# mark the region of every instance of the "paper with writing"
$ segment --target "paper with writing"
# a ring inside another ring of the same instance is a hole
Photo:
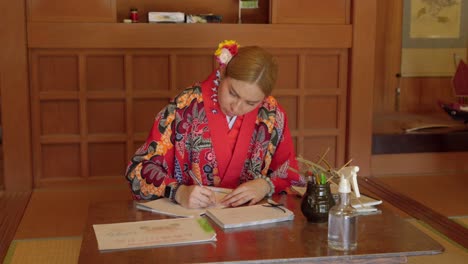
[[[147,202],[136,203],[136,207],[139,209],[153,212],[171,216],[180,217],[193,217],[203,215],[207,209],[189,209],[182,206],[173,202],[169,199],[165,198],[160,198],[160,199]],[[210,188],[215,194],[217,201],[220,201],[225,196],[233,190],[231,189],[222,188],[214,187],[204,187],[206,188]],[[211,208],[224,208],[224,205],[218,204]]]
[[[214,230],[204,218],[174,218],[176,219],[153,220],[147,221],[129,222],[110,224],[93,225],[98,245],[99,250],[113,250],[161,246],[198,243],[216,241],[216,234]]]

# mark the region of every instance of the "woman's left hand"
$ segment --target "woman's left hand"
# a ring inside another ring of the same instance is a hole
[[[221,201],[222,205],[236,207],[244,204],[249,202],[249,206],[255,204],[263,199],[270,191],[270,186],[268,182],[264,179],[259,178],[244,183],[240,185],[229,194],[224,197]]]

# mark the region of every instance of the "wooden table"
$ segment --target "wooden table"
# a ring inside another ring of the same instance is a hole
[[[407,256],[438,254],[445,250],[442,246],[425,234],[393,213],[382,204],[378,207],[382,210],[382,214],[359,216],[358,246],[355,251],[345,252],[335,251],[327,247],[327,223],[309,223],[302,214],[300,210],[300,198],[290,195],[274,196],[275,201],[284,203],[286,207],[295,212],[295,219],[291,221],[228,230],[224,231],[212,223],[217,233],[217,242],[199,244],[106,252],[99,252],[92,224],[100,224],[170,218],[165,216],[136,209],[133,201],[123,202],[105,202],[90,204],[88,219],[82,242],[79,263],[170,263],[237,262],[246,261],[269,262],[346,263],[405,263]]]

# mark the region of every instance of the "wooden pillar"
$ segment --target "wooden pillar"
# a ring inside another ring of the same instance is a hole
[[[23,191],[32,190],[33,184],[31,154],[31,127],[28,80],[27,45],[26,36],[26,13],[25,0],[21,1],[0,1],[0,11],[2,9],[3,23],[0,23],[0,35],[2,40],[0,43],[0,73],[1,107],[3,140],[4,172],[4,187],[6,191]]]
[[[370,166],[372,142],[373,97],[375,64],[374,61],[375,56],[376,28],[377,1],[373,0],[358,0],[353,2],[352,14],[353,34],[353,40],[351,52],[350,83],[348,121],[348,137],[347,160],[353,159],[353,163],[359,166],[361,170],[359,175],[366,176],[370,174]]]

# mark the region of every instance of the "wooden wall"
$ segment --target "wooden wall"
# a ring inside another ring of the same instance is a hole
[[[375,60],[376,66],[373,111],[376,118],[386,114],[390,115],[398,113],[405,114],[433,115],[438,114],[445,115],[437,104],[438,100],[449,101],[457,101],[452,91],[451,77],[409,77],[399,78],[395,75],[400,72],[401,63],[403,0],[384,0],[377,2],[377,31]],[[403,154],[371,155],[371,172],[374,176],[396,174],[420,175],[425,174],[450,174],[468,171],[468,165],[464,161],[468,159],[468,152],[451,152],[447,153],[415,153]],[[398,101],[395,93],[398,87],[402,90]]]
[[[196,81],[202,80],[216,65],[211,54],[222,39],[236,39],[243,45],[260,45],[270,50],[278,59],[281,73],[274,95],[287,110],[298,154],[313,159],[330,147],[328,159],[338,167],[351,157],[360,165],[364,175],[370,166],[371,110],[359,100],[372,100],[373,52],[375,37],[375,4],[373,0],[357,1],[335,0],[324,6],[319,0],[297,2],[297,8],[304,7],[311,12],[299,12],[297,20],[291,20],[287,11],[281,8],[286,2],[282,0],[260,1],[269,5],[273,24],[256,24],[160,25],[143,23],[131,24],[116,23],[135,3],[140,10],[152,10],[153,1],[84,1],[54,5],[54,13],[49,10],[54,1],[46,0],[27,0],[27,39],[26,50],[29,60],[30,97],[22,95],[22,100],[27,100],[32,114],[25,120],[30,120],[32,144],[32,166],[25,166],[33,172],[21,174],[8,174],[5,178],[17,182],[27,179],[36,187],[117,182],[121,184],[126,163],[135,149],[145,138],[155,114],[177,91]],[[196,1],[177,1],[191,4],[191,9],[201,5]],[[318,22],[317,17],[334,19],[325,23]],[[158,1],[167,5],[177,3],[173,1]],[[15,123],[11,119],[5,126],[11,127]],[[231,4],[226,2],[220,10]],[[264,13],[261,8],[255,12]]]
[[[400,73],[401,64],[403,0],[384,0],[378,2],[377,15],[377,27],[380,29],[377,31],[376,52],[376,69],[373,111],[377,114],[402,112],[403,113],[426,114],[442,113],[443,112],[437,103],[440,100],[449,102],[456,101],[452,88],[451,77],[408,77],[398,78],[396,74]],[[397,103],[396,90],[400,86],[401,92]]]
[[[139,145],[145,140],[155,115],[177,91],[191,84],[196,80],[202,81],[215,67],[211,49],[153,49],[149,50],[129,49],[121,50],[111,49],[101,50],[79,49],[55,50],[35,49],[31,51],[32,108],[35,185],[39,187],[64,182],[76,182],[122,180],[126,163]],[[283,49],[270,49],[279,61],[280,73],[277,88],[274,93],[287,111],[293,136],[297,146],[298,153],[310,158],[316,157],[330,147],[329,161],[338,164],[344,163],[346,84],[347,51],[338,49]]]

